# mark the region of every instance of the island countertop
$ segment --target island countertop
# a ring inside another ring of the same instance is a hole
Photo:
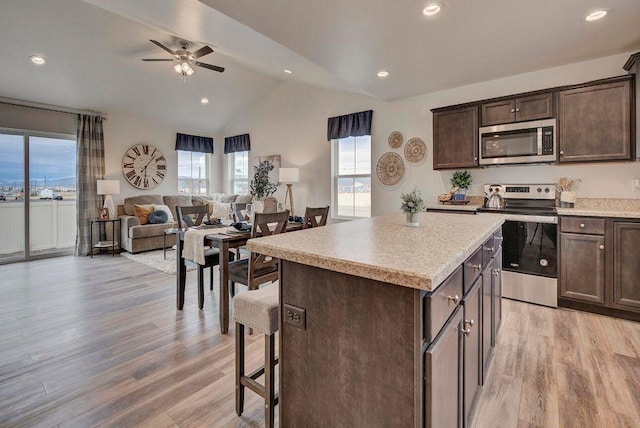
[[[501,215],[492,214],[469,216],[439,213],[419,213],[420,227],[406,227],[404,214],[392,214],[249,240],[248,250],[290,261],[407,287],[432,291],[472,254],[485,240],[489,238],[504,221]]]

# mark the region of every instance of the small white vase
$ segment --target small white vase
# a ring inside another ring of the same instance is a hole
[[[406,225],[410,227],[418,227],[419,225],[419,213],[417,212],[407,212],[406,215]]]

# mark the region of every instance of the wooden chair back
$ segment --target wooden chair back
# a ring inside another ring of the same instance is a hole
[[[317,227],[321,226],[325,226],[327,221],[330,205],[325,207],[306,207],[305,214],[303,220],[303,229]]]
[[[266,213],[274,213],[278,211],[278,201],[275,197],[271,196],[269,196],[263,199],[263,212]]]
[[[231,207],[233,212],[235,222],[240,222],[245,221],[245,217],[242,211],[247,209],[246,208],[247,203],[232,203]]]
[[[255,213],[254,221],[251,233],[251,238],[262,236],[269,236],[285,232],[288,224],[289,211],[271,213]],[[248,272],[248,284],[249,289],[253,289],[257,285],[261,283],[260,281],[266,282],[264,277],[258,275],[259,272],[272,266],[277,266],[279,259],[261,254],[252,252],[249,257]],[[267,275],[270,281],[276,280],[279,276],[277,271]],[[275,223],[275,225],[271,228],[268,226]]]
[[[208,206],[204,205],[199,206],[176,206],[178,226],[181,230],[182,229],[193,226],[200,226],[204,220],[205,214],[208,219]]]

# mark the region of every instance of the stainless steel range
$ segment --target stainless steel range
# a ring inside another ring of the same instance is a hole
[[[488,184],[484,186],[485,196],[485,207],[478,210],[484,213],[499,213],[505,215],[506,220],[503,226],[503,297],[519,300],[557,308],[557,215],[555,207],[556,193],[554,184]]]

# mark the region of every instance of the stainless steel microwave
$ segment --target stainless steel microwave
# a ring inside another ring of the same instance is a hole
[[[556,119],[551,119],[483,127],[479,129],[479,165],[525,164],[530,163],[547,163],[556,161]]]

